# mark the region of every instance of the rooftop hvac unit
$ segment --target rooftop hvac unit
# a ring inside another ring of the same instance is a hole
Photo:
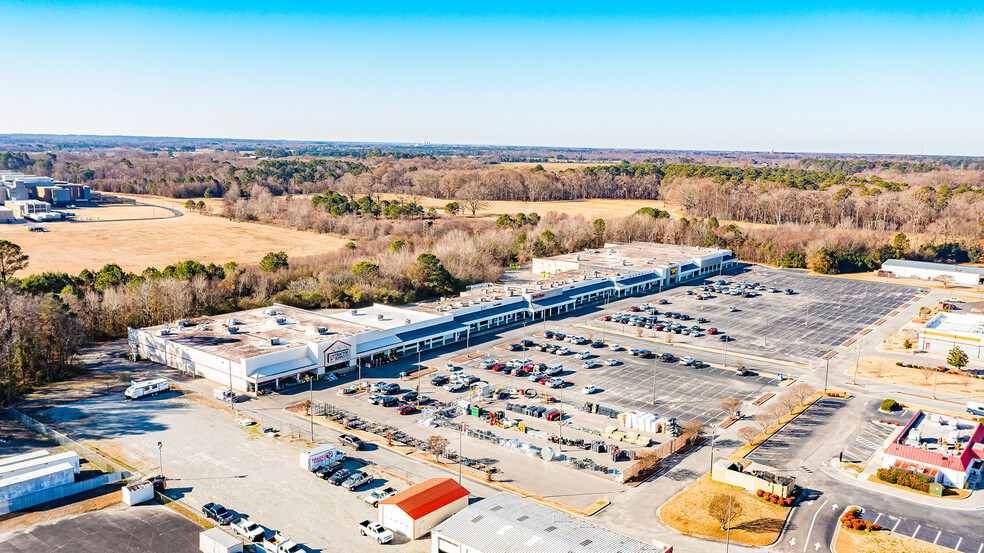
[[[612,248],[608,248],[607,251],[608,254],[614,254],[615,252],[616,251]]]
[[[286,319],[283,317],[277,317],[276,319],[276,323],[281,325],[286,323]]]
[[[580,261],[580,255],[578,254],[574,254],[574,260],[576,261]]]
[[[229,334],[238,334],[239,330],[238,327],[234,326],[229,326],[228,325],[227,330]]]
[[[227,318],[226,324],[230,326],[234,326],[238,324],[239,324],[236,318],[229,318],[228,320]]]
[[[267,311],[267,313],[268,315],[273,316],[277,315],[277,310],[274,308],[272,308]]]
[[[162,329],[157,333],[161,336],[165,336],[170,335],[170,331],[167,329]]]
[[[177,326],[181,327],[190,326],[190,323],[188,319],[178,319],[180,320],[176,321]]]
[[[377,320],[382,321],[384,317],[383,314],[377,314]]]
[[[357,309],[352,309],[351,311],[351,315],[357,315],[358,311]]]
[[[273,346],[280,345],[281,341],[279,337],[273,337],[271,338],[270,339],[270,345]]]
[[[624,258],[619,258],[618,260],[621,265],[626,265],[626,259]]]
[[[411,320],[409,319],[405,319],[405,325],[409,325],[411,324]]]
[[[327,328],[325,327],[317,327],[317,332],[319,335],[323,335],[327,333]]]

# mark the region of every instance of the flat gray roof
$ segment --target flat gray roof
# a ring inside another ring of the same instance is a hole
[[[984,275],[984,268],[978,267],[952,264],[894,259],[889,259],[882,263],[882,268],[891,267],[902,267],[932,270],[960,272]]]
[[[581,519],[505,492],[500,493],[470,505],[432,529],[432,533],[441,535],[484,553],[660,553],[664,550],[593,525]]]

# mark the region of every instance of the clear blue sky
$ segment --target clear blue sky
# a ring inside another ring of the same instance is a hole
[[[725,2],[621,4],[614,2],[571,3],[481,2],[398,4],[382,2],[85,2],[4,1],[0,3],[0,52],[4,61],[0,78],[0,132],[165,135],[178,136],[619,147],[984,155],[984,12],[977,2],[940,8],[929,2],[868,3]]]

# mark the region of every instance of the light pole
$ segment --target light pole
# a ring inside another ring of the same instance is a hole
[[[653,371],[653,378],[652,397],[651,404],[654,405],[656,404],[656,395],[657,373],[657,367],[658,357],[654,352]]]
[[[857,360],[854,372],[852,378],[852,385],[856,385],[856,378],[859,368],[860,364],[861,352],[863,341],[863,336],[860,336],[858,342],[859,344],[858,349]]]
[[[726,533],[726,553],[728,553],[730,549],[730,534],[731,516],[733,496],[733,487],[729,485],[729,498],[728,519],[728,523]]]
[[[723,365],[726,370],[727,368],[727,358],[728,348],[730,340],[730,336],[725,342],[725,349]]]
[[[313,383],[314,379],[312,374],[309,378],[309,407],[310,425],[311,441],[314,442],[315,441],[313,412],[314,411],[313,396]]]
[[[164,477],[163,476],[163,471],[162,450],[162,442],[158,441],[157,445],[159,449],[159,470],[160,476]]]
[[[826,360],[825,368],[824,387],[824,394],[826,395],[827,391],[827,387],[829,368],[829,360],[830,362],[829,356]]]
[[[462,440],[463,432],[465,431],[466,425],[462,423],[459,430],[459,439],[458,462],[459,466],[458,477],[458,482],[460,486],[462,477],[462,462],[463,458],[462,449]]]

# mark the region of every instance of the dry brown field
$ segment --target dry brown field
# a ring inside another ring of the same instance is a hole
[[[497,217],[502,214],[530,213],[535,212],[541,215],[551,212],[568,213],[574,215],[582,215],[590,219],[602,217],[627,216],[644,207],[651,207],[669,211],[677,218],[681,215],[679,208],[667,205],[666,201],[658,200],[585,199],[579,200],[531,202],[517,201],[490,201],[485,209],[479,210],[476,217]],[[435,207],[443,216],[444,206],[452,200],[427,197],[422,197],[418,200],[423,208]],[[396,194],[382,194],[381,198],[391,200],[396,199]],[[460,216],[471,216],[470,212]]]
[[[150,266],[160,269],[171,263],[191,259],[206,263],[213,262],[219,264],[227,262],[256,263],[269,251],[285,251],[290,256],[308,256],[327,252],[340,247],[348,240],[340,237],[253,223],[235,222],[216,216],[208,216],[186,211],[181,200],[141,197],[139,201],[159,205],[112,205],[72,209],[78,220],[44,224],[45,233],[28,232],[22,224],[0,225],[0,239],[19,244],[30,257],[30,266],[16,276],[24,276],[45,271],[63,271],[74,275],[85,269],[96,270],[109,263],[118,263],[124,270],[138,272]],[[182,216],[175,216],[168,208],[179,212]]]

